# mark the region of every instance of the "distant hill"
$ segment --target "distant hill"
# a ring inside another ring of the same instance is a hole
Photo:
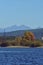
[[[5,28],[6,33],[7,32],[11,31],[22,30],[29,30],[30,28],[30,27],[23,25],[20,26],[14,25],[12,26],[11,26],[7,28]]]
[[[0,32],[4,32],[4,29],[6,33],[7,32],[19,30],[27,30],[32,29],[28,26],[22,25],[18,26],[16,25],[12,25],[14,26],[10,26],[6,28],[2,29],[0,27]]]
[[[0,32],[4,32],[4,29],[0,28]]]
[[[23,36],[25,31],[29,31],[33,32],[36,38],[37,39],[41,39],[42,36],[43,38],[43,28],[39,28],[41,29],[36,29],[24,30],[20,30],[8,32],[5,33],[6,36]],[[0,36],[5,35],[2,33],[0,33]]]

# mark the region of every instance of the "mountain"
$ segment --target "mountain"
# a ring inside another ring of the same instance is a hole
[[[6,33],[7,36],[23,36],[25,31],[28,31],[33,32],[36,38],[37,39],[41,39],[43,36],[43,28],[39,28],[41,29],[36,29],[26,30],[22,30],[14,31]]]
[[[5,29],[5,32],[7,32],[19,30],[27,30],[32,29],[30,27],[23,25],[19,26],[15,25],[11,26],[10,26],[4,29],[2,29],[0,27],[0,32],[4,32]]]
[[[33,32],[36,38],[37,39],[41,39],[43,36],[43,28],[39,28],[41,29],[37,29],[25,30],[19,30],[10,32],[6,32],[5,35],[8,36],[17,36],[15,37],[19,36],[23,36],[25,31],[29,31]],[[0,36],[4,35],[4,33],[0,33]]]
[[[4,29],[0,28],[0,32],[4,32]]]
[[[7,28],[4,29],[6,30],[0,28],[0,36],[3,36],[4,34],[7,36],[23,36],[25,31],[29,31],[33,32],[36,38],[37,39],[41,39],[43,36],[43,28],[32,29],[29,27],[24,25],[18,26],[15,25]],[[5,33],[4,32],[5,30]]]
[[[23,25],[20,26],[14,25],[6,28],[5,29],[6,32],[12,31],[21,30],[29,30],[30,28],[30,27]]]

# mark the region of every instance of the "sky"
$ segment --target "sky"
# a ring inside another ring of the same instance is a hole
[[[43,27],[43,0],[0,0],[0,28],[2,28],[14,25],[24,25],[28,26],[32,28]]]

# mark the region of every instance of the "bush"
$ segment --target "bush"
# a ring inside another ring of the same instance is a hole
[[[37,47],[42,46],[42,43],[39,41],[37,41],[33,40],[35,41],[31,41],[24,39],[23,39],[21,43],[22,46],[26,46],[33,47]]]
[[[34,44],[35,48],[36,47],[42,46],[42,42],[40,41],[35,41]]]
[[[2,42],[0,46],[2,47],[6,47],[10,45],[9,44],[5,42],[3,44]]]
[[[15,46],[16,45],[14,40],[9,40],[6,42],[10,45],[8,46]]]
[[[24,39],[23,38],[20,44],[20,45],[25,46],[29,46],[28,41],[29,40]]]

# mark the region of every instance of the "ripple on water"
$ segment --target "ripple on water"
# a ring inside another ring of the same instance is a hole
[[[7,50],[3,50],[3,52],[1,49],[0,54],[0,65],[43,65],[43,51],[42,53],[43,49],[42,47],[42,49],[40,48],[25,48],[27,49],[20,48],[15,50],[13,47],[13,51],[11,50],[8,51],[8,48]]]

